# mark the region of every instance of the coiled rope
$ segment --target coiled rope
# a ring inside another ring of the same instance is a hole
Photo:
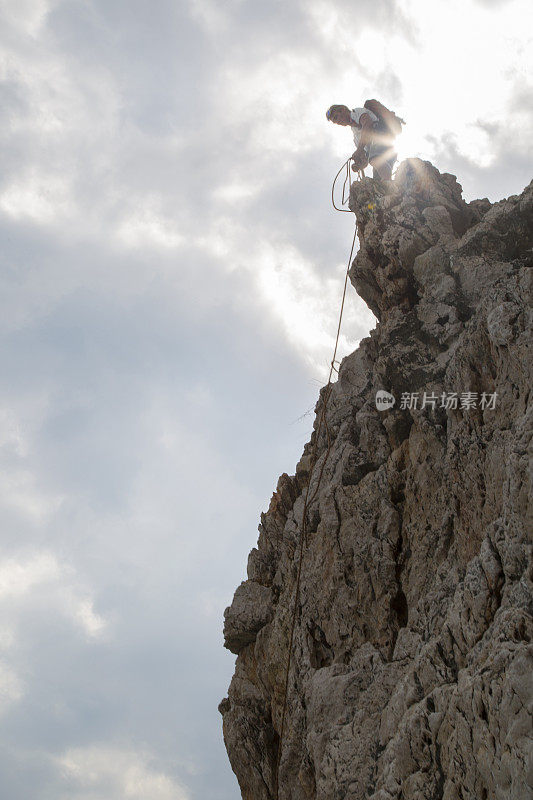
[[[308,481],[304,501],[300,534],[297,575],[286,668],[285,672],[283,704],[280,733],[276,760],[275,783],[275,800],[279,800],[279,772],[282,748],[284,738],[290,674],[295,628],[298,610],[304,550],[304,545],[307,545],[307,524],[308,508],[317,496],[332,444],[329,429],[326,418],[327,407],[332,388],[333,371],[337,371],[335,367],[350,268],[357,234],[357,220],[355,220],[354,232],[346,269],[334,350],[327,383],[325,387],[323,402],[312,452]],[[351,182],[350,169],[350,159],[346,160],[337,173],[333,181],[331,192],[332,204],[335,210],[349,213],[353,213],[348,209],[342,207],[348,203]],[[317,457],[317,447],[323,425],[326,430],[327,446],[314,491],[310,495],[311,481]],[[335,204],[335,189],[337,180],[344,169],[346,172],[342,190],[341,208]],[[364,175],[364,170],[359,170],[356,179],[360,180]]]

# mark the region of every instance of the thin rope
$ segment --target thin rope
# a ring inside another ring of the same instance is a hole
[[[298,557],[298,564],[293,611],[290,631],[288,652],[284,684],[284,694],[280,733],[276,760],[275,783],[275,800],[279,800],[279,771],[285,726],[289,686],[289,681],[295,630],[300,594],[301,579],[304,551],[304,545],[307,545],[307,524],[308,508],[317,496],[332,444],[329,428],[326,418],[327,407],[332,388],[332,377],[334,371],[338,371],[335,366],[340,334],[349,274],[357,233],[357,221],[356,219],[352,242],[346,270],[334,350],[327,382],[312,453],[309,479],[307,484],[302,515],[301,530]],[[324,458],[322,462],[316,486],[310,496],[311,481],[314,468],[316,464],[317,448],[322,428],[324,424],[327,438],[327,446]],[[338,211],[352,213],[349,209],[339,208],[335,203],[334,195],[336,182],[342,170],[346,167],[346,175],[344,181],[342,196],[342,206],[350,199],[345,199],[346,184],[350,185],[350,159],[348,159],[339,170],[333,182],[331,195],[333,207]],[[357,180],[364,176],[364,171],[358,171]]]
[[[346,171],[343,185],[342,194],[341,207],[347,204],[349,200],[349,190],[351,185],[350,166],[350,162],[351,158],[348,158],[343,164],[337,173],[333,181],[331,195],[332,204],[335,210],[347,213],[352,213],[349,208],[338,207],[335,202],[334,194],[337,180],[341,172],[345,169]],[[364,170],[357,170],[357,180],[359,180],[365,176]],[[348,188],[348,193],[346,196],[346,191]]]

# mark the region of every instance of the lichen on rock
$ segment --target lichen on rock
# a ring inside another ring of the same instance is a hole
[[[317,496],[311,503],[287,704],[287,722],[279,765],[279,800],[526,800],[533,792],[527,757],[531,748],[532,649],[531,476],[531,315],[533,248],[533,184],[518,195],[491,205],[487,199],[465,204],[457,179],[416,158],[401,163],[394,181],[382,183],[366,179],[351,185],[350,206],[359,221],[360,247],[349,272],[352,283],[380,321],[367,339],[343,361],[326,409],[332,443]],[[327,452],[326,433],[316,427],[293,477],[282,475],[267,513],[262,515],[258,545],[249,556],[248,575],[225,614],[226,647],[239,655],[228,695],[221,703],[225,742],[244,800],[271,800],[275,797],[276,767],[304,495],[308,480],[315,483]],[[394,407],[378,411],[374,396],[381,388],[397,398]],[[315,445],[319,461],[312,472],[310,454]],[[477,402],[461,407],[466,393]],[[320,415],[325,394],[321,392],[316,411]],[[455,393],[458,407],[445,403]]]

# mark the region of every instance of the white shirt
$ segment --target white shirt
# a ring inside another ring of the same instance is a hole
[[[355,144],[358,148],[361,134],[360,119],[363,114],[368,114],[373,123],[378,122],[378,117],[371,111],[363,107],[356,107],[350,113],[351,119],[353,120],[353,124],[351,127]]]

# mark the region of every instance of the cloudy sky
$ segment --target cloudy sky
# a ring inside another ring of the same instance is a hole
[[[330,180],[353,148],[349,131],[327,124],[324,110],[335,101],[354,106],[375,95],[407,119],[400,155],[419,155],[458,175],[467,199],[483,196],[495,200],[520,191],[531,178],[532,105],[530,8],[527,0],[355,0],[30,0],[0,0],[0,134],[3,150],[0,172],[0,465],[0,777],[4,800],[236,800],[239,792],[225,755],[217,706],[233,672],[234,657],[222,649],[222,612],[245,573],[246,555],[256,541],[259,512],[265,510],[280,472],[292,472],[311,429],[310,413],[330,357],[353,220],[330,209]],[[346,355],[376,322],[351,288],[340,351]]]

